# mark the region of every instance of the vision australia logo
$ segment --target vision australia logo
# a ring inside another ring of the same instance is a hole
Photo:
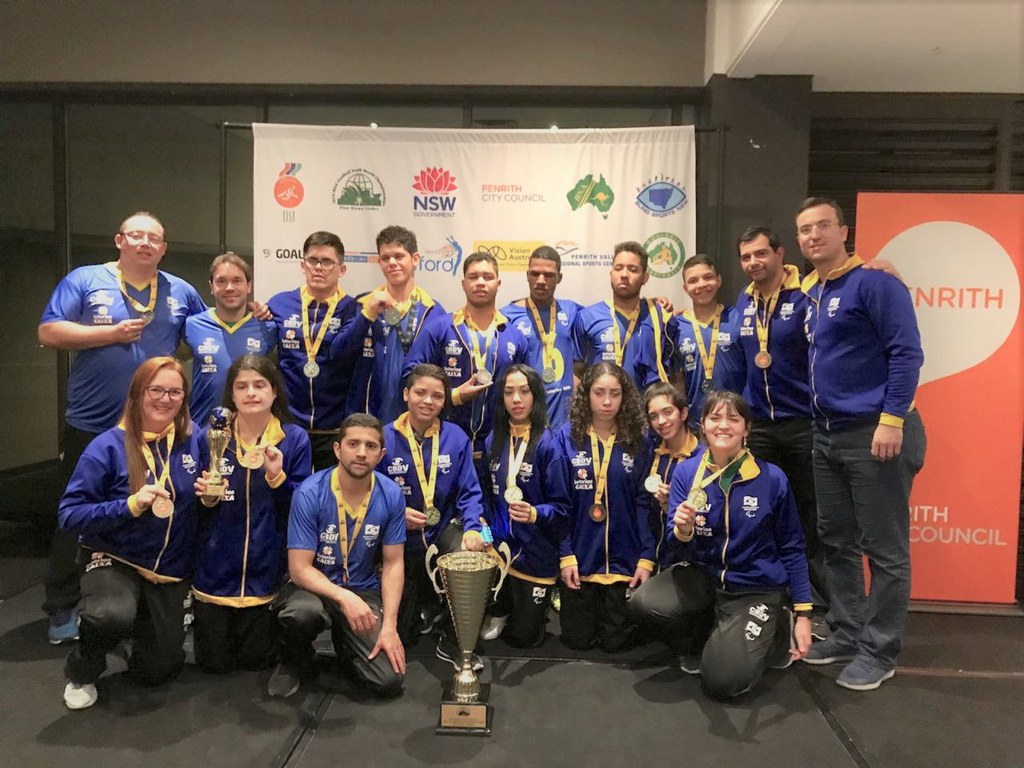
[[[585,205],[590,205],[597,209],[606,220],[615,199],[615,194],[603,175],[599,174],[598,178],[595,182],[593,174],[587,174],[567,193],[566,197],[573,211],[577,211]]]
[[[379,178],[375,174],[365,169],[359,168],[347,171],[336,181],[332,190],[332,200],[341,209],[358,209],[381,208],[385,205],[386,197],[384,188]]]

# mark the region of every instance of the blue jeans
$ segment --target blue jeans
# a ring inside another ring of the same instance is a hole
[[[826,431],[816,425],[813,441],[813,462],[818,508],[818,531],[825,553],[831,601],[828,619],[835,641],[870,657],[887,668],[892,668],[899,653],[910,599],[909,498],[913,479],[924,464],[926,441],[923,423],[915,410],[905,418],[901,452],[893,461],[879,461],[871,456],[871,442],[877,424],[866,424],[842,430]],[[871,573],[870,593],[865,597],[862,555],[866,555]]]

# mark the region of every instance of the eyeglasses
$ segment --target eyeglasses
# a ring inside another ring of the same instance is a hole
[[[149,244],[155,247],[159,247],[165,243],[164,237],[152,233],[141,231],[122,232],[122,234],[132,245],[139,245],[148,240]]]
[[[161,400],[166,396],[170,401],[174,402],[182,400],[184,396],[184,389],[180,388],[166,388],[159,386],[148,386],[145,390],[151,398],[155,400]]]
[[[320,259],[313,257],[304,257],[303,260],[307,267],[311,269],[321,268],[325,271],[330,271],[338,266],[339,262],[333,259]]]
[[[811,235],[816,230],[820,233],[826,233],[835,227],[841,226],[836,221],[823,220],[815,223],[804,225],[798,228],[798,235],[805,236]]]

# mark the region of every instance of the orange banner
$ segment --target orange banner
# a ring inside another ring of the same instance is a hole
[[[892,261],[910,288],[917,313],[925,355],[916,402],[924,420],[928,441],[926,462],[912,489],[911,502],[912,598],[922,600],[1000,603],[1014,603],[1021,482],[1022,426],[1024,422],[1024,334],[1021,317],[1021,288],[1024,271],[1024,196],[1004,194],[895,194],[867,193],[857,195],[856,252],[866,260],[881,258]]]

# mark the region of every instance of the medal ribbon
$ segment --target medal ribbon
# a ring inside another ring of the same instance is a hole
[[[149,440],[159,441],[161,434],[144,433],[144,439],[149,438],[141,447],[144,458],[156,484],[166,489],[171,467],[170,456],[175,434],[173,422],[166,434],[165,443],[166,459],[161,455],[161,471],[158,476],[154,455],[148,444]],[[171,499],[176,498],[172,482],[170,489]]]
[[[529,441],[529,437],[530,431],[528,426],[524,434],[518,435],[510,434],[509,439],[509,458],[507,475],[506,480],[506,488],[517,485],[517,480],[519,472],[525,458],[526,451]],[[515,449],[515,440],[518,438],[520,442],[517,449]]]
[[[781,290],[781,285],[770,296],[766,297],[761,294],[755,289],[753,292],[753,296],[755,303],[755,318],[756,332],[761,354],[767,353],[769,327],[772,316],[779,298]],[[764,301],[766,313],[762,322],[761,309],[761,302]]]
[[[436,422],[427,431],[424,438],[424,443],[431,438],[435,438],[431,453],[431,462],[428,480],[425,468],[425,460],[423,454],[423,447],[416,437],[409,420],[409,415],[407,411],[394,422],[396,430],[406,438],[410,448],[413,461],[424,502],[423,512],[434,505],[434,499],[438,467],[439,445],[437,438],[439,434],[439,426]]]
[[[615,361],[617,365],[621,366],[623,360],[625,348],[628,344],[635,330],[639,317],[639,307],[632,313],[626,317],[629,321],[626,331],[624,340],[620,339],[620,330],[617,317],[617,311],[614,306],[613,302],[609,300],[605,302],[610,310],[612,323],[614,346]]]
[[[690,321],[693,329],[701,359],[705,380],[712,381],[718,343],[718,333],[720,325],[723,306],[718,305],[714,314],[711,329],[711,337],[710,352],[705,345],[700,328],[700,323],[695,316],[691,316]]]
[[[595,496],[594,503],[599,504],[604,496],[607,485],[607,476],[610,464],[615,438],[615,431],[612,431],[606,440],[600,441],[604,448],[604,457],[600,457],[598,446],[600,440],[592,428],[589,432],[595,478]]]
[[[487,359],[490,355],[490,351],[494,342],[496,335],[496,321],[492,321],[491,325],[486,329],[479,329],[467,314],[464,321],[470,333],[471,349],[471,355],[473,359],[474,367],[476,371],[487,369]],[[485,347],[481,354],[479,338],[482,334],[485,340]]]
[[[120,289],[121,293],[135,311],[141,313],[147,312],[152,313],[155,307],[157,299],[157,275],[153,276],[148,283],[149,293],[149,300],[147,305],[142,304],[129,295],[123,274],[118,267],[117,271]]]
[[[340,289],[326,302],[327,310],[315,339],[312,338],[308,313],[308,307],[315,302],[319,304],[308,292],[304,285],[300,290],[300,295],[302,306],[302,326],[304,345],[309,362],[314,362],[326,334],[331,319],[338,303],[344,294]]]
[[[704,476],[710,466],[710,450],[705,454],[704,458],[700,463],[698,471],[695,477],[688,496],[698,489],[702,490],[708,486],[718,478],[733,465],[745,459],[748,454],[747,450],[744,450],[724,466],[706,478]]]
[[[370,488],[363,498],[358,509],[353,513],[352,509],[344,498],[338,483],[338,468],[332,472],[331,481],[331,489],[336,498],[337,506],[339,537],[339,547],[342,553],[343,565],[343,581],[348,583],[348,559],[363,526],[375,485],[375,476],[371,474]],[[351,543],[348,537],[347,522],[348,516],[354,520]]]
[[[662,331],[660,307],[652,300],[648,298],[647,303],[653,329],[653,334],[655,349],[655,358],[660,381],[668,383],[668,376],[663,364],[663,352],[661,338]]]
[[[526,304],[530,311],[539,337],[543,345],[542,354],[543,367],[555,369],[556,316],[556,302],[552,301],[549,312],[549,320],[548,331],[544,330],[538,308],[531,298],[526,298]]]

